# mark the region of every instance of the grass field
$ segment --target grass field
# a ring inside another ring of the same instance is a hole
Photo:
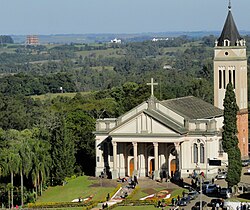
[[[43,202],[70,202],[74,199],[83,198],[83,199],[89,197],[90,195],[94,195],[93,200],[105,200],[107,194],[113,192],[115,188],[113,187],[101,187],[98,180],[90,180],[89,177],[85,176],[81,176],[76,178],[69,181],[68,182],[68,183],[63,186],[50,187],[44,192],[42,196],[38,198],[38,203]]]
[[[73,98],[77,93],[75,92],[71,93],[49,93],[41,95],[35,95],[31,96],[31,98],[36,99],[38,99],[43,100],[56,98],[58,96]],[[81,92],[80,91],[81,95],[87,95],[92,93],[90,92]]]
[[[113,57],[123,57],[124,55],[124,54],[121,50],[115,49],[109,48],[111,49],[99,50],[84,51],[80,51],[76,53],[79,55],[80,57],[80,55],[84,57],[89,56],[94,56],[99,57],[97,56]]]

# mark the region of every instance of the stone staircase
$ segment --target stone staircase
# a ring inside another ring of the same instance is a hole
[[[134,189],[128,185],[125,185],[121,187],[120,188],[112,197],[109,201],[103,203],[99,203],[97,206],[97,207],[91,209],[94,210],[98,210],[103,209],[103,204],[106,205],[107,203],[108,207],[109,207],[115,204],[123,201],[128,195],[132,193]]]

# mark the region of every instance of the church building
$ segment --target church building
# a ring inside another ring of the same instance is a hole
[[[238,116],[239,145],[243,157],[247,157],[248,153],[248,132],[247,87],[247,69],[246,44],[244,39],[239,34],[231,13],[231,5],[229,5],[228,15],[221,35],[215,44],[214,53],[214,105],[208,103],[195,97],[191,96],[160,101],[154,96],[154,86],[155,84],[152,77],[149,84],[151,87],[151,94],[150,98],[118,118],[114,118],[98,119],[96,123],[96,177],[104,173],[115,179],[119,177],[132,176],[145,177],[149,176],[155,179],[163,178],[169,176],[186,177],[194,171],[198,172],[203,172],[207,178],[215,177],[219,168],[227,165],[227,154],[223,152],[222,145],[223,109],[223,100],[225,95],[226,85],[231,82],[235,90],[237,102],[240,110]],[[219,161],[221,165],[211,164],[212,161]]]

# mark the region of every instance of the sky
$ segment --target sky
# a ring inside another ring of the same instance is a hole
[[[134,33],[157,32],[184,31],[221,31],[228,11],[228,4],[229,0],[0,0],[0,34],[3,35],[7,34],[20,35],[35,34],[39,35],[46,34],[73,34],[104,33]],[[250,0],[232,0],[232,10],[233,16],[239,30],[243,30],[250,31]]]

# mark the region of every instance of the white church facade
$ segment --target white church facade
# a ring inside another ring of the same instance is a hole
[[[215,105],[210,104],[202,100],[192,96],[161,101],[154,97],[153,88],[155,84],[151,78],[151,97],[146,101],[121,116],[117,118],[98,119],[96,123],[96,177],[104,173],[115,179],[119,177],[132,176],[145,177],[150,176],[156,179],[169,176],[186,177],[194,171],[199,172],[203,172],[207,178],[215,177],[219,169],[227,166],[227,154],[223,152],[222,145],[223,109],[222,105],[225,93],[225,88],[228,82],[233,82],[235,89],[237,103],[240,103],[240,110],[238,115],[239,145],[243,156],[248,156],[248,123],[247,96],[246,47],[244,39],[240,37],[231,13],[231,5],[229,5],[229,12],[221,35],[215,44],[214,69],[214,85]],[[221,165],[211,164],[212,161],[219,161]]]
[[[199,172],[204,172],[208,178],[214,176],[218,171],[218,166],[210,166],[208,161],[220,159],[226,165],[227,155],[222,151],[221,142],[221,129],[223,121],[223,111],[200,99],[191,96],[163,101],[158,101],[152,94],[149,99],[125,114],[115,119],[101,119],[97,121],[96,128],[96,155],[97,159],[96,166],[96,176],[99,176],[103,171],[110,172],[113,178],[137,175],[139,177],[145,177],[153,175],[155,179],[166,176],[173,176],[177,173],[183,177],[187,176],[192,173],[194,169]]]

